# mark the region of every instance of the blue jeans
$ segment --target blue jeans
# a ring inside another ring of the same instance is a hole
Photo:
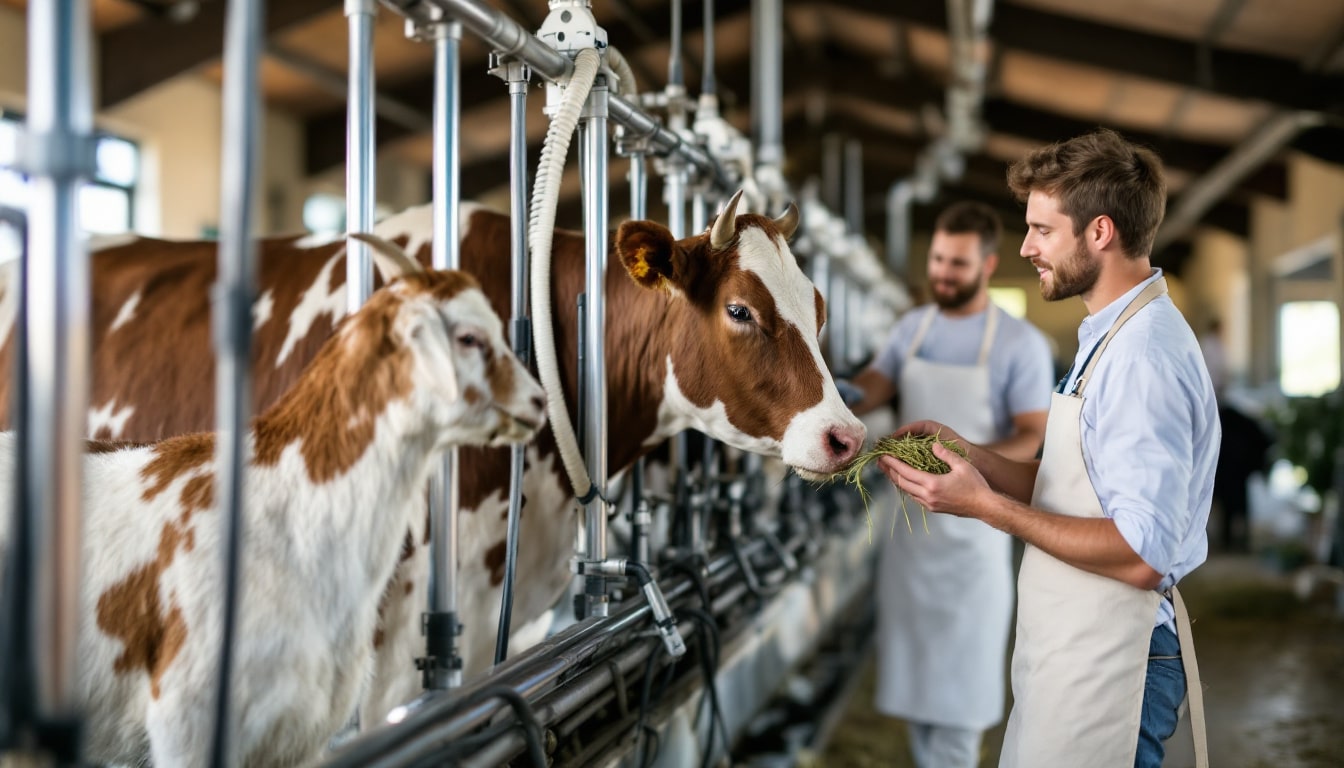
[[[1186,693],[1186,682],[1178,638],[1173,631],[1164,626],[1154,628],[1151,640],[1135,768],[1161,768],[1165,751],[1164,743],[1175,732],[1179,719],[1179,709]]]

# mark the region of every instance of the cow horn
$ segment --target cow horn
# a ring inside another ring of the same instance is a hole
[[[775,220],[775,224],[780,231],[784,239],[788,240],[796,231],[800,221],[799,210],[793,203],[789,203],[784,213]]]
[[[729,201],[722,213],[717,217],[710,234],[710,245],[716,250],[722,250],[730,244],[735,235],[736,208],[743,193],[740,189]]]
[[[389,282],[395,278],[424,271],[422,265],[395,243],[369,233],[351,232],[348,237],[368,244],[371,248],[371,253],[385,281]]]

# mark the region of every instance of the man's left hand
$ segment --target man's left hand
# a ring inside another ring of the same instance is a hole
[[[935,441],[932,446],[934,455],[948,464],[951,470],[945,474],[933,474],[916,469],[892,456],[884,456],[879,459],[879,467],[898,488],[929,511],[946,513],[964,517],[979,517],[977,504],[985,495],[993,493],[982,475],[967,461],[954,452]]]

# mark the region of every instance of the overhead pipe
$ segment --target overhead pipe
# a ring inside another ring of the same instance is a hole
[[[572,74],[574,65],[572,60],[544,43],[524,27],[482,0],[423,0],[461,23],[466,30],[479,37],[500,55],[512,57],[528,65],[532,71],[552,81],[567,81]],[[688,162],[722,189],[728,190],[730,183],[719,164],[706,152],[670,130],[622,96],[608,94],[609,119],[626,128],[631,139],[646,138],[659,154],[674,155]],[[397,4],[410,8],[421,3],[396,0]]]
[[[237,618],[242,595],[240,570],[245,539],[243,500],[246,472],[245,453],[251,401],[251,339],[256,267],[253,219],[262,136],[260,126],[262,111],[259,70],[264,0],[231,0],[228,8],[224,57],[222,181],[216,305],[220,310],[213,315],[216,350],[216,483],[222,527],[224,586],[221,644],[215,693],[216,711],[211,765],[231,765],[233,748],[232,671]]]
[[[93,177],[95,166],[92,107],[89,80],[89,5],[87,0],[53,0],[30,4],[28,11],[28,117],[21,150],[23,169],[30,177],[27,245],[21,269],[25,282],[28,413],[19,422],[26,428],[19,437],[19,463],[25,475],[17,481],[26,494],[19,507],[27,514],[29,567],[23,583],[31,586],[25,638],[33,685],[25,710],[45,724],[65,723],[72,744],[41,744],[54,752],[59,763],[74,764],[78,757],[77,641],[80,618],[80,571],[82,538],[81,463],[87,413],[87,375],[89,307],[89,259],[79,235],[78,193],[82,179]]]

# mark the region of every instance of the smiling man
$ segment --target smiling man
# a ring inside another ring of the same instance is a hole
[[[971,444],[968,462],[937,446],[933,451],[952,467],[947,475],[926,474],[887,456],[879,464],[899,488],[930,510],[980,522],[1023,539],[1027,545],[1018,580],[1019,609],[1011,679],[1014,696],[1000,766],[1158,768],[1188,689],[1199,765],[1206,765],[1201,700],[1189,623],[1175,583],[1206,559],[1206,532],[1220,432],[1213,388],[1193,332],[1167,295],[1162,271],[1151,266],[1149,254],[1165,209],[1166,187],[1160,159],[1151,151],[1130,144],[1113,131],[1103,130],[1036,150],[1009,168],[1008,182],[1017,197],[1026,202],[1027,233],[1020,252],[1038,271],[1042,296],[1053,301],[1079,296],[1089,311],[1079,330],[1079,354],[1052,396],[1042,459],[1015,462]],[[947,426],[924,420],[897,431],[955,436]]]
[[[928,519],[929,534],[901,526],[881,537],[879,563],[876,709],[908,722],[913,759],[920,768],[972,768],[978,764],[981,733],[1003,718],[1006,643],[1013,609],[1011,537],[973,520],[938,515]],[[1019,461],[1034,458],[1043,440],[1053,365],[1046,337],[1027,322],[1009,316],[990,301],[987,287],[997,265],[1001,225],[995,211],[981,204],[964,202],[951,205],[938,217],[928,256],[928,284],[934,305],[911,311],[895,326],[879,356],[852,383],[864,392],[855,413],[871,411],[900,394],[899,419],[934,419],[948,423],[965,435]]]

